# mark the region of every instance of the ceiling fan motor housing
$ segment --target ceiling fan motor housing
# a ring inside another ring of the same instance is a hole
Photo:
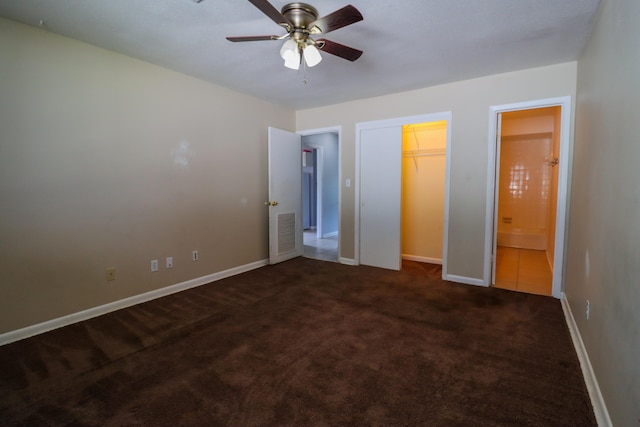
[[[291,36],[295,41],[305,42],[310,34],[309,24],[315,21],[318,17],[318,11],[312,6],[308,4],[299,2],[295,2],[284,5],[280,12],[293,24],[294,28],[289,31]]]
[[[318,18],[318,11],[312,6],[305,3],[297,2],[287,4],[282,8],[281,13],[289,19],[293,23],[296,28],[308,28],[308,25]]]

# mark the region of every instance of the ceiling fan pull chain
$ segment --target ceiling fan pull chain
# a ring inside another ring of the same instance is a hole
[[[302,84],[305,85],[307,84],[306,73],[307,69],[307,65],[302,54],[301,55],[301,61],[302,79]]]

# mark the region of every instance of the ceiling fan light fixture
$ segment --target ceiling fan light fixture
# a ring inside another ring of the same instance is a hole
[[[293,2],[284,5],[280,11],[273,6],[269,0],[249,0],[252,4],[273,21],[288,32],[283,35],[271,35],[227,37],[230,42],[248,42],[286,39],[280,50],[280,55],[284,61],[284,66],[298,71],[301,66],[308,67],[313,67],[322,61],[321,51],[353,62],[360,57],[362,51],[322,38],[316,41],[310,36],[328,33],[363,20],[362,14],[352,5],[345,6],[327,15],[318,18],[318,11],[311,5],[300,2]],[[198,2],[202,0],[190,0]]]
[[[318,49],[314,45],[310,44],[304,48],[303,55],[307,66],[312,67],[320,63],[322,58]]]

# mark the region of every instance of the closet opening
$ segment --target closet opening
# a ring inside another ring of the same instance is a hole
[[[430,122],[404,125],[402,129],[402,179],[401,202],[401,251],[402,259],[434,264],[443,264],[443,245],[445,210],[446,157],[447,147],[447,120]]]
[[[435,263],[441,263],[442,277],[447,281],[449,195],[451,136],[451,111],[367,122],[356,123],[355,218],[355,263],[400,271],[403,259]],[[432,178],[420,182],[432,173]],[[403,149],[403,139],[407,141]]]

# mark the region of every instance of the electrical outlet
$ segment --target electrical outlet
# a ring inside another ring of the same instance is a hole
[[[590,316],[590,302],[588,299],[586,302],[586,319],[588,320]]]
[[[198,250],[194,250],[193,252],[192,250],[192,260],[194,261],[198,261],[199,259],[199,255]]]
[[[151,260],[151,271],[153,272],[157,272],[158,270],[158,261],[157,259],[155,260]]]
[[[108,281],[112,281],[116,280],[116,269],[114,268],[107,268],[106,271],[106,280]]]
[[[166,269],[173,268],[173,258],[171,257],[167,257],[166,260]]]

